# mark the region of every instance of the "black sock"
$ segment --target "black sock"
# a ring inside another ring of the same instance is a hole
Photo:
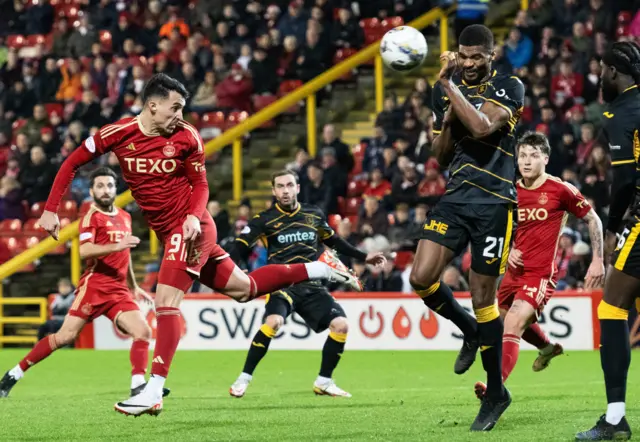
[[[263,324],[252,340],[251,346],[248,352],[244,367],[242,372],[247,374],[252,375],[259,362],[267,353],[269,345],[276,332],[271,327],[266,324]]]
[[[502,369],[502,340],[504,327],[496,304],[488,307],[477,309],[475,312],[478,323],[478,332],[480,348],[480,352],[483,366],[487,374],[487,388],[486,392],[487,396],[495,398],[501,397],[503,392]]]
[[[415,289],[417,294],[422,298],[426,306],[443,317],[450,320],[457,326],[458,326],[467,339],[475,337],[478,331],[476,319],[471,315],[456,301],[450,288],[444,283],[439,282],[426,289]]]
[[[334,371],[339,362],[345,347],[346,339],[346,334],[330,332],[326,340],[323,348],[321,366],[319,374],[321,377],[331,378]]]
[[[607,399],[607,403],[621,402],[625,402],[626,394],[627,376],[631,357],[629,337],[629,330],[627,320],[612,319],[600,319],[601,335],[600,359],[604,376]]]

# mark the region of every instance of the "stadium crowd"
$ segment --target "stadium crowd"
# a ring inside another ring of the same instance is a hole
[[[267,2],[245,0],[151,1],[76,0],[1,1],[3,14],[0,26],[0,219],[27,219],[32,204],[45,200],[60,162],[101,125],[141,111],[140,93],[147,78],[160,71],[182,80],[192,96],[188,103],[188,118],[196,122],[216,110],[226,115],[238,111],[252,112],[277,97],[286,81],[308,81],[331,65],[337,49],[358,49],[366,43],[359,22],[362,18],[399,16],[408,21],[438,4],[431,0],[274,0]],[[319,156],[312,159],[302,147],[289,166],[300,174],[302,189],[300,201],[317,204],[332,216],[331,221],[341,236],[368,249],[383,250],[396,258],[380,274],[373,274],[360,263],[350,263],[362,274],[368,291],[408,291],[408,269],[413,243],[429,208],[444,191],[447,177],[430,153],[432,134],[431,87],[425,79],[418,79],[412,92],[402,101],[391,93],[384,100],[384,111],[377,116],[374,132],[357,147],[347,146],[334,125],[324,126]],[[527,102],[518,131],[533,129],[548,134],[553,148],[549,172],[575,184],[590,199],[600,215],[606,217],[610,176],[607,148],[598,136],[603,103],[599,93],[599,59],[608,41],[640,37],[640,12],[619,11],[600,0],[532,0],[529,11],[520,11],[506,41],[497,48],[495,69],[517,74],[527,86]],[[588,266],[590,254],[585,226],[573,219],[563,233],[558,253],[560,287],[579,287]],[[208,208],[217,221],[220,238],[226,243],[259,208],[243,205],[232,217],[219,202],[211,201]],[[445,272],[444,281],[455,289],[465,289],[470,260],[465,253]],[[76,176],[69,197],[79,203],[87,199],[89,166]],[[251,266],[259,266],[267,259],[263,249],[258,245]],[[362,197],[364,204],[346,217],[348,201]],[[116,155],[106,155],[98,162],[119,170]]]

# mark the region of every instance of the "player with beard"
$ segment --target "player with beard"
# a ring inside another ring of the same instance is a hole
[[[133,338],[130,354],[132,369],[131,396],[138,394],[146,385],[145,375],[148,365],[151,330],[134,299],[141,300],[153,304],[153,299],[137,285],[130,256],[130,249],[138,246],[140,239],[132,235],[130,214],[114,206],[117,177],[113,170],[105,167],[92,172],[90,179],[90,193],[94,201],[89,210],[80,220],[80,256],[88,261],[75,294],[76,298],[59,331],[41,339],[19,364],[5,374],[0,383],[0,397],[7,397],[12,388],[24,375],[27,370],[50,355],[53,351],[73,343],[86,324],[103,315],[110,319],[119,329]],[[42,347],[51,348],[49,352],[40,352]],[[167,395],[169,390],[164,388],[163,395]]]
[[[349,257],[380,267],[386,261],[382,253],[366,253],[359,250],[335,234],[321,210],[315,206],[299,203],[297,198],[300,191],[297,175],[288,169],[272,174],[272,191],[276,201],[273,207],[255,216],[236,240],[231,256],[236,261],[247,259],[255,242],[262,239],[266,243],[269,264],[286,264],[311,262],[319,258],[340,262],[330,250],[324,251],[326,245]],[[230,388],[230,396],[243,397],[251,381],[255,369],[267,352],[270,344],[287,318],[294,312],[298,313],[312,330],[317,333],[330,329],[322,351],[320,371],[314,383],[313,390],[316,394],[337,397],[352,397],[349,393],[338,387],[331,376],[342,356],[347,338],[348,324],[344,310],[319,281],[309,281],[297,284],[269,295],[265,306],[264,323],[253,339],[241,374]]]
[[[600,354],[608,405],[606,414],[602,415],[594,427],[576,435],[576,440],[627,440],[631,438],[631,430],[626,419],[626,392],[627,376],[631,358],[628,322],[628,312],[640,294],[640,243],[637,239],[640,232],[640,177],[638,161],[640,154],[640,92],[638,86],[640,82],[640,47],[632,42],[616,42],[605,54],[602,61],[601,85],[603,98],[609,105],[603,119],[603,132],[609,144],[613,174],[608,221],[605,240],[605,256],[611,256],[605,282],[603,298],[597,309],[601,332],[600,345]],[[624,226],[623,219],[628,208],[630,213],[629,221]]]
[[[503,327],[495,297],[497,278],[506,271],[513,226],[513,211],[516,200],[515,187],[514,129],[521,115],[524,99],[524,86],[517,77],[499,74],[490,67],[494,49],[493,33],[484,25],[472,25],[465,28],[459,36],[459,52],[441,54],[443,65],[433,92],[433,108],[435,116],[433,149],[441,165],[448,164],[450,176],[446,192],[428,215],[417,250],[410,277],[413,288],[429,308],[456,324],[464,334],[464,341],[453,370],[459,374],[466,372],[475,360],[478,347],[487,376],[487,388],[478,414],[470,429],[474,431],[490,431],[511,402],[510,394],[504,387],[501,374],[501,355]],[[454,298],[450,289],[439,281],[442,273],[452,259],[464,251],[471,243],[470,289],[475,317],[468,314]]]

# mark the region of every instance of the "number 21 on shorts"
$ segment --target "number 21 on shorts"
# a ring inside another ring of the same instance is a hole
[[[178,233],[174,233],[170,238],[170,247],[167,251],[167,260],[173,260],[184,261],[186,260],[187,252],[186,248],[187,244],[182,240],[182,235]]]
[[[487,259],[487,263],[490,264],[503,257],[502,256],[504,248],[504,237],[498,237],[488,236],[485,241],[486,241],[486,245],[483,252],[483,257]]]

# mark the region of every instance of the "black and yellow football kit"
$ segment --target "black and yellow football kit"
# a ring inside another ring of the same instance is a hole
[[[469,102],[479,110],[486,101],[492,103],[506,110],[510,116],[509,122],[482,140],[473,138],[467,128],[458,120],[453,121],[451,127],[455,145],[453,158],[449,166],[449,179],[446,192],[429,214],[421,237],[445,246],[459,255],[471,242],[472,269],[481,274],[496,276],[505,272],[513,224],[513,207],[516,202],[516,193],[514,185],[516,163],[514,129],[519,120],[524,102],[524,86],[516,76],[498,74],[494,71],[487,82],[477,85],[469,85],[457,75],[452,80]],[[438,134],[442,127],[445,113],[450,103],[440,83],[435,84],[433,96],[433,108],[435,116],[434,134]]]
[[[236,243],[231,255],[234,260],[245,259],[256,242],[262,240],[267,250],[269,264],[278,264],[308,263],[316,260],[324,250],[324,244],[334,247],[340,252],[363,260],[366,254],[349,246],[339,238],[328,224],[325,216],[318,207],[305,204],[298,204],[297,208],[289,213],[277,204],[255,216],[236,239]],[[345,317],[345,312],[329,293],[320,281],[307,281],[268,295],[264,315],[277,314],[286,318],[295,310],[316,333],[326,329],[335,317]]]
[[[609,147],[614,176],[611,193],[611,204],[607,229],[613,233],[618,233],[619,240],[611,262],[615,268],[629,275],[640,279],[640,242],[637,238],[640,234],[640,166],[638,162],[640,154],[640,91],[638,86],[632,86],[617,97],[610,105],[604,114],[603,129]],[[628,223],[622,227],[622,218],[629,207],[631,217]]]

